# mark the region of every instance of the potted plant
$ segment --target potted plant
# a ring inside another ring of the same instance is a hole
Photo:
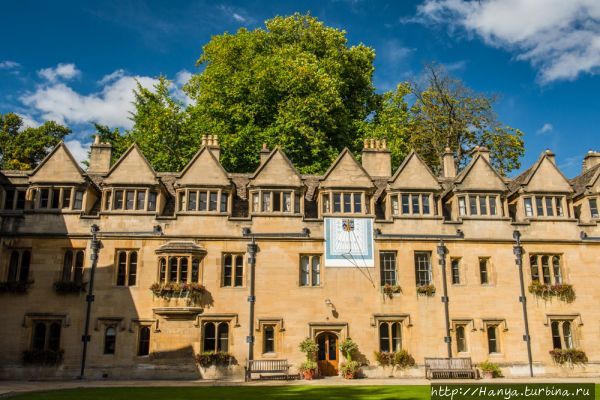
[[[588,358],[584,351],[577,349],[554,349],[549,352],[551,356],[555,363],[562,365],[568,363],[572,365],[579,364],[584,364],[588,362]]]
[[[487,360],[478,365],[481,370],[484,379],[490,379],[495,378],[502,377],[502,373],[498,365]]]
[[[351,379],[355,378],[360,368],[360,363],[352,360],[352,355],[358,351],[358,346],[351,338],[347,338],[339,343],[339,349],[347,361],[346,363],[341,366],[340,370],[340,374],[347,379]]]
[[[312,339],[307,337],[300,343],[299,348],[301,352],[305,353],[306,357],[306,361],[301,364],[298,369],[303,375],[305,379],[310,380],[315,376],[317,368],[317,364],[315,360],[318,349],[317,343]]]
[[[356,378],[357,375],[360,368],[360,363],[356,361],[349,361],[347,362],[342,364],[340,368],[340,372],[342,376],[346,379],[352,379]]]
[[[431,284],[427,284],[429,285],[421,285],[417,286],[417,294],[423,296],[431,297],[435,295],[436,291],[435,285]]]
[[[300,372],[303,376],[305,380],[312,380],[316,374],[317,364],[315,361],[311,361],[307,360],[307,361],[303,362],[298,368]]]

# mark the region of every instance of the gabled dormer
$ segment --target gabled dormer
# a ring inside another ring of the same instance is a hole
[[[438,180],[426,164],[415,151],[411,151],[395,173],[388,182],[386,190],[386,200],[385,204],[386,214],[395,217],[408,217],[412,218],[421,217],[429,217],[437,214],[437,208],[436,195],[440,192],[441,188]]]
[[[203,135],[202,146],[178,176],[175,185],[178,214],[223,214],[227,215],[231,208],[233,187],[228,175],[221,165],[218,159],[219,152],[218,139],[212,136],[209,144],[207,137]]]
[[[140,214],[149,213],[160,213],[166,201],[166,192],[162,186],[156,172],[141,152],[138,146],[134,142],[108,172],[102,182],[102,212],[119,213],[136,213]]]
[[[83,171],[62,140],[42,161],[29,175],[29,188],[26,197],[29,208],[39,212],[73,212],[78,213],[90,210],[97,197],[97,191],[92,188]]]
[[[446,196],[448,200],[446,204],[452,208],[452,214],[457,215],[461,218],[498,218],[504,216],[504,197],[507,191],[507,185],[505,179],[492,166],[490,162],[489,150],[484,147],[477,147],[472,159],[466,167],[457,175],[453,181],[453,190]]]
[[[570,216],[567,197],[574,192],[569,181],[556,166],[554,154],[548,149],[540,157],[533,166],[517,177],[511,184],[510,206],[517,220],[530,219],[564,219]]]
[[[600,220],[600,152],[589,151],[584,158],[582,173],[571,181],[574,190],[573,197],[573,203],[574,217],[583,223],[590,223],[597,224]]]
[[[304,192],[304,186],[302,178],[280,147],[276,147],[273,151],[269,152],[264,144],[261,153],[261,163],[249,180],[248,189],[250,202],[249,206],[251,215],[268,214],[289,214],[302,215],[302,199]]]
[[[357,162],[353,154],[346,148],[345,148],[320,180],[319,187],[319,200],[320,204],[319,211],[321,217],[325,216],[340,215],[352,215],[361,216],[373,214],[372,196],[375,190],[375,186],[371,178],[364,168]]]

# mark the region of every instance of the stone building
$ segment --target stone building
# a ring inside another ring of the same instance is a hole
[[[4,313],[0,327],[0,377],[8,378],[51,376],[73,377],[79,374],[91,265],[91,226],[98,225],[100,245],[94,283],[86,376],[118,378],[196,378],[214,373],[197,367],[193,355],[214,350],[232,353],[239,365],[221,369],[224,375],[241,376],[248,356],[247,336],[253,336],[254,359],[285,359],[297,366],[304,358],[297,345],[308,336],[320,343],[319,362],[322,373],[335,373],[343,359],[336,344],[350,336],[358,345],[364,375],[385,377],[391,373],[377,366],[373,352],[407,350],[418,366],[395,374],[423,376],[424,357],[447,357],[446,326],[441,258],[445,259],[451,355],[498,363],[506,376],[529,376],[519,274],[514,255],[514,230],[521,233],[523,269],[534,373],[538,376],[598,375],[600,371],[600,293],[595,280],[600,274],[600,234],[598,205],[600,189],[600,153],[587,153],[581,175],[569,181],[560,171],[550,150],[543,153],[534,165],[513,180],[500,175],[492,168],[486,148],[477,149],[468,165],[458,172],[451,152],[444,153],[439,177],[413,152],[395,172],[391,170],[390,153],[384,142],[366,140],[360,163],[345,149],[322,177],[301,175],[280,149],[261,151],[261,164],[253,174],[229,173],[222,168],[217,137],[204,137],[202,147],[181,172],[156,173],[135,144],[112,166],[110,144],[93,143],[88,171],[82,170],[62,142],[34,170],[0,172],[0,306]],[[558,364],[549,353],[554,349],[582,349],[589,360],[584,365]],[[259,246],[252,269],[247,250],[252,239]],[[249,297],[252,284],[256,287],[252,321]],[[336,258],[332,252],[337,246],[343,250]],[[441,238],[445,251],[438,254]]]

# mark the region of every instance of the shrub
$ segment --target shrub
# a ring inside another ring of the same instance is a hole
[[[412,367],[415,365],[415,361],[413,357],[405,350],[397,351],[394,355],[394,365],[402,369],[410,367]]]
[[[531,283],[528,288],[528,291],[532,294],[545,300],[547,300],[552,297],[556,297],[560,300],[570,303],[574,301],[576,297],[574,290],[572,285],[568,284],[558,284],[554,285],[544,284],[536,280]]]
[[[63,361],[64,350],[25,350],[23,353],[23,363],[26,364],[57,365]]]
[[[316,354],[318,350],[318,346],[316,342],[312,339],[307,337],[307,338],[302,341],[299,345],[299,347],[300,351],[306,354],[306,360],[309,361],[314,361]]]
[[[204,353],[197,354],[195,358],[197,363],[201,366],[205,368],[215,365],[216,366],[222,366],[237,365],[237,361],[234,356],[229,353],[225,352],[202,352]]]
[[[390,366],[397,367],[401,369],[415,366],[415,361],[413,357],[405,350],[401,350],[397,352],[376,352],[374,353],[377,363],[381,366]]]
[[[555,362],[560,365],[567,363],[574,364],[584,364],[588,362],[587,355],[582,350],[576,349],[554,349],[549,352],[554,361]]]
[[[385,284],[382,289],[384,294],[388,296],[391,300],[392,299],[394,294],[397,294],[402,292],[401,288],[399,285],[395,285]]]
[[[86,291],[86,287],[87,283],[86,282],[66,281],[61,280],[54,283],[53,287],[56,292],[60,294],[80,293]]]
[[[428,284],[430,285],[423,285],[417,286],[417,294],[420,295],[424,295],[429,297],[434,296],[436,292],[436,287],[432,284]]]
[[[339,348],[342,353],[347,360],[348,362],[352,361],[352,356],[354,353],[358,351],[358,345],[349,338],[345,338],[339,345]]]
[[[484,372],[491,372],[494,378],[501,377],[503,376],[501,371],[498,365],[487,360],[481,363],[480,362],[479,368]]]

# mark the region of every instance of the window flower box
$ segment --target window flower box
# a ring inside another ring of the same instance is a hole
[[[87,282],[83,282],[69,281],[59,280],[61,281],[56,281],[53,285],[55,292],[61,294],[81,293],[86,291]]]
[[[28,289],[34,282],[32,279],[27,281],[12,281],[0,282],[0,293],[13,293],[22,294],[27,293]]]
[[[566,363],[573,364],[584,364],[588,362],[588,358],[584,351],[577,349],[554,349],[549,352],[551,356],[555,363],[562,365]]]
[[[235,357],[231,354],[226,352],[203,352],[195,356],[196,363],[200,365],[201,367],[206,368],[213,366],[224,366],[237,365],[237,361]]]
[[[401,288],[399,285],[395,285],[385,284],[382,289],[383,293],[391,299],[392,299],[394,294],[398,294],[402,292]]]
[[[203,294],[206,290],[202,284],[194,283],[166,282],[168,283],[154,283],[150,288],[153,294],[157,297],[169,300],[173,298],[188,298],[192,302],[197,302],[201,300]]]
[[[529,285],[528,290],[529,292],[537,297],[547,300],[552,299],[550,298],[555,297],[561,300],[570,303],[574,301],[576,297],[574,290],[572,285],[568,284],[557,284],[555,285],[543,284],[538,281],[534,281]]]
[[[431,284],[427,284],[429,285],[423,285],[417,286],[417,294],[423,296],[431,297],[435,295],[436,291],[435,285]]]

